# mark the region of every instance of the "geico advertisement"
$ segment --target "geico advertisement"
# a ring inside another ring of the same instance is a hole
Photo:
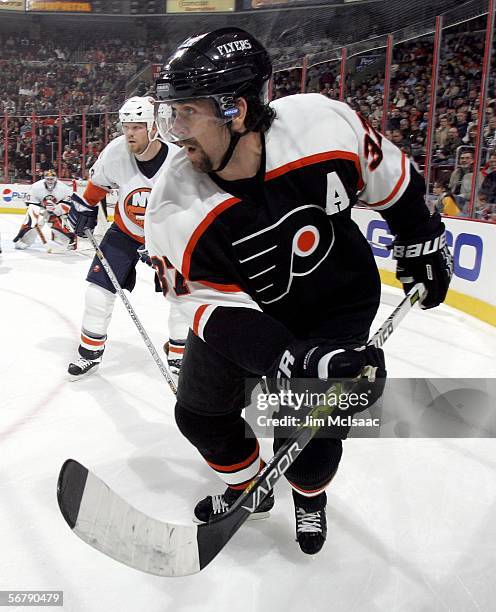
[[[496,224],[483,223],[464,219],[443,218],[447,231],[447,244],[451,248],[454,259],[454,275],[451,285],[452,289],[479,299],[496,306],[496,284],[493,279],[494,263],[496,259]],[[386,222],[377,212],[365,209],[355,208],[352,214],[353,218],[371,245],[379,269],[395,271],[396,263],[392,258],[392,254],[388,247],[393,240]]]

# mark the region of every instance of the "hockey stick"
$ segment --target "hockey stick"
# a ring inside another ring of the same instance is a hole
[[[47,241],[39,225],[37,225],[36,224],[35,229],[41,241],[44,246],[47,244]]]
[[[85,234],[87,238],[93,246],[98,257],[109,277],[115,289],[136,326],[144,342],[151,354],[160,371],[166,380],[173,393],[176,394],[177,388],[175,383],[168,369],[160,357],[146,331],[140,321],[136,313],[128,299],[124,293],[113,271],[107,261],[91,231],[92,230],[86,229]]]
[[[57,494],[59,507],[65,520],[76,535],[91,546],[120,562],[139,570],[159,576],[183,576],[199,572],[215,557],[273,488],[275,484],[318,431],[319,426],[302,426],[297,429],[292,437],[285,441],[259,474],[228,511],[224,515],[205,524],[182,525],[158,520],[139,511],[119,496],[100,479],[77,461],[69,459],[64,463],[59,474]],[[414,304],[423,298],[425,290],[422,284],[414,286],[372,337],[369,343],[381,347]],[[327,393],[337,393],[353,391],[353,383],[335,383]],[[310,410],[309,415],[316,418],[334,410],[329,406],[316,406]]]

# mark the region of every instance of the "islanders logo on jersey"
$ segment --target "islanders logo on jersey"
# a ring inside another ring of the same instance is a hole
[[[151,191],[151,188],[145,187],[141,187],[130,192],[124,199],[123,206],[125,216],[133,223],[143,229],[144,227],[144,217],[149,195]]]
[[[272,225],[234,242],[233,246],[239,261],[243,268],[261,303],[268,304],[278,301],[290,292],[295,277],[306,276],[318,268],[331,252],[334,242],[334,229],[331,221],[322,207],[315,205],[305,205],[292,210]]]

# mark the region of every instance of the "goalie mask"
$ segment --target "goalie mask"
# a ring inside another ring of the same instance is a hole
[[[44,173],[44,182],[45,186],[48,191],[52,191],[55,187],[57,182],[57,178],[56,174],[53,170],[49,170]]]
[[[215,122],[219,125],[228,125],[239,112],[236,103],[236,98],[249,95],[258,96],[264,104],[268,103],[268,84],[272,71],[271,60],[263,45],[249,33],[239,28],[225,27],[212,32],[189,38],[181,44],[166,64],[156,83],[155,120],[161,136],[165,141],[175,142],[197,137],[202,131],[207,122]],[[211,104],[195,105],[195,108],[188,107],[187,101],[209,100]]]

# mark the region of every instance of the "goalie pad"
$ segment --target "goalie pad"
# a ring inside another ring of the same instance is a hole
[[[45,222],[45,218],[40,207],[33,205],[29,205],[24,218],[20,229],[13,241],[16,245],[16,249],[25,249],[31,246],[35,241],[37,236]]]

